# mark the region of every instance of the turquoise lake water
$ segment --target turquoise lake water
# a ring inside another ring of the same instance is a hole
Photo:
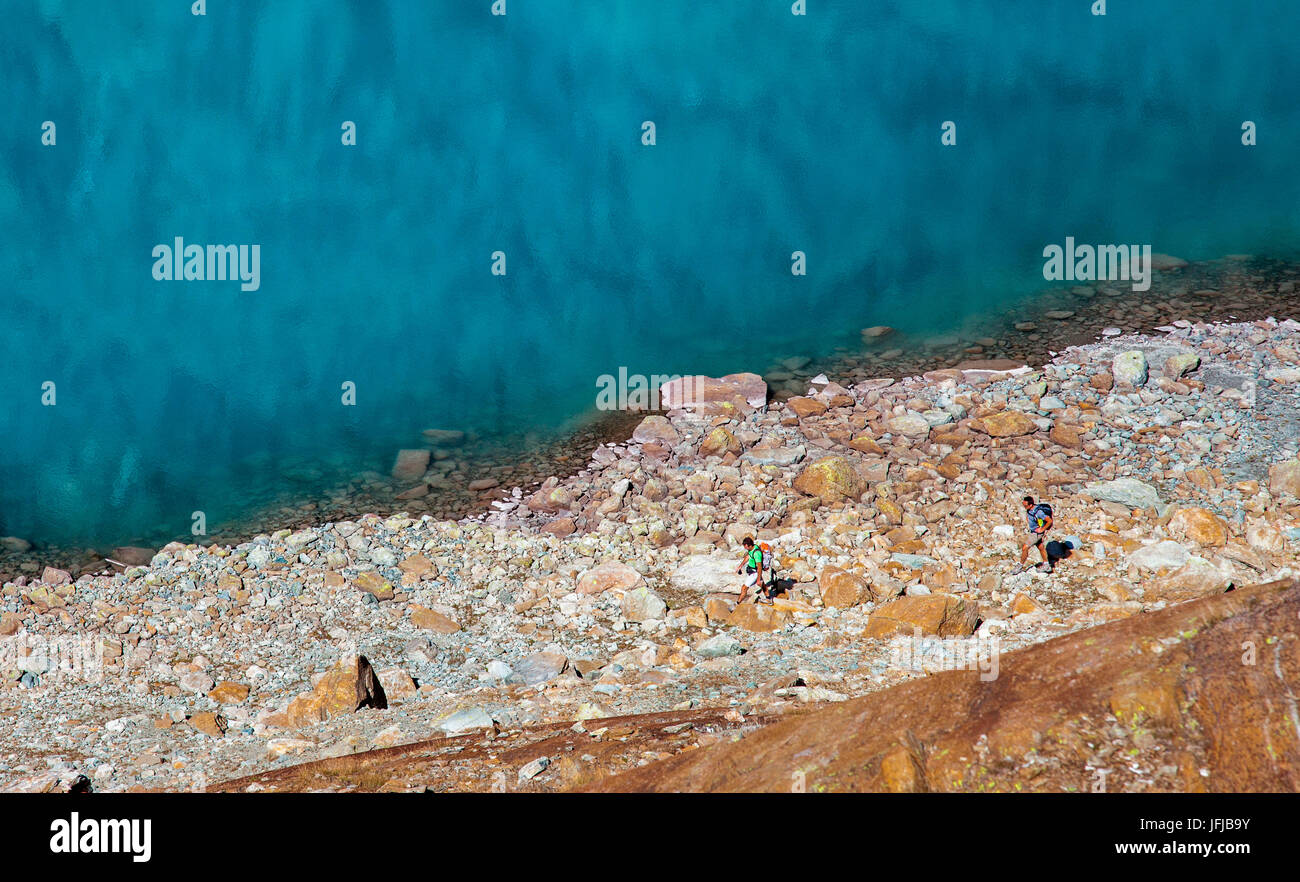
[[[597,376],[625,367],[640,374],[764,370],[780,355],[826,353],[876,323],[935,333],[1043,287],[1042,248],[1060,242],[1138,243],[1195,260],[1232,252],[1294,255],[1300,230],[1298,5],[1292,0],[1111,2],[1105,18],[1089,14],[1090,0],[807,1],[808,15],[792,16],[789,0],[701,3],[696,0],[509,0],[506,17],[491,16],[489,0],[209,2],[206,17],[191,16],[188,3],[8,2],[0,37],[0,535],[101,545],[186,535],[193,510],[221,522],[304,462],[380,472],[427,427],[550,431],[594,404]],[[248,292],[232,281],[155,281],[153,249],[179,237],[192,244],[258,244],[261,287]],[[791,252],[807,253],[807,276],[791,275]],[[1257,146],[1242,146],[1242,121],[1257,124]],[[941,123],[956,122],[956,146],[941,145]],[[344,381],[356,383],[356,407],[340,404]],[[343,121],[356,123],[356,146],[341,144]],[[491,274],[494,251],[506,253],[506,276]],[[645,120],[656,123],[656,145],[641,144]],[[41,144],[44,121],[56,123],[54,146]],[[41,404],[45,382],[55,383],[55,406]]]

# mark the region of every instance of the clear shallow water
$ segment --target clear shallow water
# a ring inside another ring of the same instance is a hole
[[[0,37],[0,345],[0,535],[104,545],[188,532],[192,510],[220,523],[300,466],[388,471],[396,447],[416,445],[425,427],[550,430],[593,404],[599,374],[762,371],[784,354],[827,352],[872,323],[938,333],[1043,286],[1041,249],[1050,242],[1141,243],[1191,259],[1235,252],[1294,254],[1300,222],[1294,2],[1146,1],[1090,16],[1087,2],[811,2],[807,18],[790,16],[788,2],[703,5],[693,0],[513,3],[505,20],[487,15],[487,2],[218,3],[199,19],[185,5],[13,1]],[[236,282],[154,282],[152,248],[179,235],[189,243],[261,245],[261,289],[243,293]],[[790,276],[791,251],[808,253],[808,277]],[[1240,145],[1243,119],[1259,124],[1259,146]],[[57,122],[57,147],[40,145],[41,121]],[[942,121],[957,122],[957,147],[940,146]],[[358,146],[340,145],[342,121],[357,122]],[[491,252],[506,251],[508,276],[490,275]],[[642,120],[657,123],[657,146],[640,145]],[[357,383],[357,407],[340,405],[342,381]],[[57,383],[57,406],[41,407],[41,383]]]

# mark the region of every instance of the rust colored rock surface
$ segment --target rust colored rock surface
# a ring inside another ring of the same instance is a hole
[[[943,672],[774,724],[729,741],[626,772],[593,785],[590,789],[627,792],[670,791],[788,792],[794,766],[805,772],[808,791],[1019,791],[1064,792],[1093,790],[1097,779],[1090,762],[1104,745],[1125,759],[1111,764],[1105,790],[1119,793],[1131,787],[1157,791],[1271,792],[1300,790],[1300,728],[1294,718],[1295,685],[1300,682],[1300,582],[1290,579],[1240,589],[1084,630],[1002,656],[996,678],[982,680],[980,670]],[[1243,645],[1254,646],[1252,659],[1243,655]]]

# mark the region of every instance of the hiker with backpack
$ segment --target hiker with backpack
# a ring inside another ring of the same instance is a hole
[[[744,603],[747,598],[749,587],[755,587],[756,595],[756,602],[768,604],[772,603],[770,593],[766,591],[762,578],[762,573],[765,562],[763,549],[757,546],[753,538],[747,536],[741,541],[746,553],[741,565],[737,569],[737,574],[745,573],[745,579],[738,603]]]
[[[1012,575],[1023,573],[1030,567],[1025,564],[1030,548],[1037,547],[1042,558],[1042,563],[1036,566],[1038,570],[1049,573],[1053,571],[1046,549],[1046,534],[1053,524],[1052,508],[1046,503],[1036,504],[1032,496],[1026,496],[1021,500],[1028,519],[1028,527],[1025,540],[1021,545],[1019,564],[1012,571]]]

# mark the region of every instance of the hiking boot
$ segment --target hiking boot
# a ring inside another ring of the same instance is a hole
[[[1029,568],[1023,564],[1018,564],[1010,571],[1010,575],[1018,575],[1025,572]]]
[[[1049,563],[1040,563],[1036,568],[1037,571],[1047,573],[1053,573],[1054,567]]]

